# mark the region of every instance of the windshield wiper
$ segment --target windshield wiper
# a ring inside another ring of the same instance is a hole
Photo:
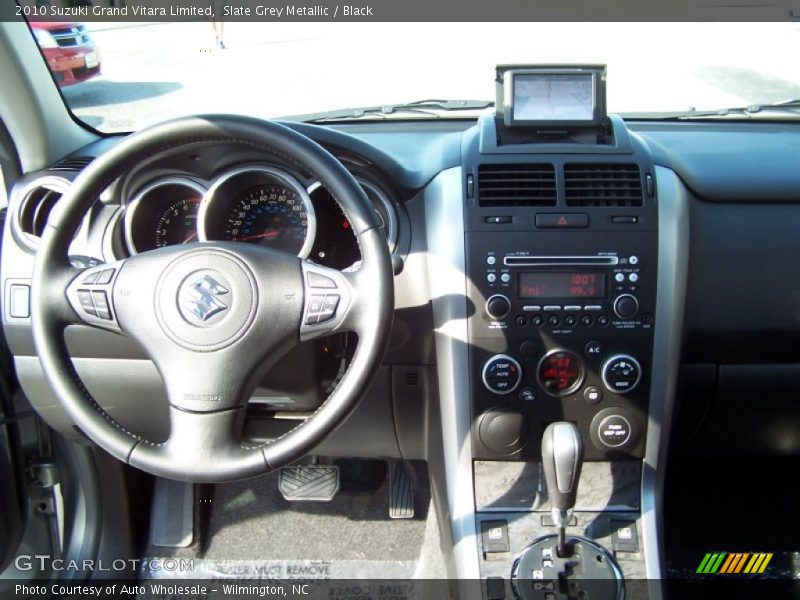
[[[425,118],[441,118],[444,114],[461,111],[478,111],[494,106],[494,102],[482,100],[460,100],[426,99],[405,103],[381,105],[353,108],[348,108],[309,114],[284,117],[280,119],[287,120],[315,123],[345,120],[398,118],[408,115],[421,115]]]

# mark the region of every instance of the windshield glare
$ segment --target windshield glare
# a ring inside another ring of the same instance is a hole
[[[75,115],[93,127],[106,132],[130,131],[170,117],[202,113],[235,113],[270,118],[365,106],[401,103],[430,98],[494,100],[494,69],[497,64],[599,63],[607,65],[608,111],[621,114],[699,111],[785,101],[800,96],[800,27],[794,23],[454,23],[228,23],[215,27],[210,23],[85,24],[99,62],[95,70],[81,71],[88,78],[60,82],[63,96]],[[423,118],[433,115],[422,113],[408,116]]]

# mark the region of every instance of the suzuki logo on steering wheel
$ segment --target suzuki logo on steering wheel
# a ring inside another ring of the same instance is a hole
[[[227,310],[230,306],[224,302],[220,298],[229,294],[229,289],[224,286],[210,275],[206,275],[188,285],[182,286],[180,302],[181,308],[193,315],[204,322],[214,316]]]

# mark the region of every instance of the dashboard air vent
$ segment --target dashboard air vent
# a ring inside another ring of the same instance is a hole
[[[643,201],[642,186],[640,170],[638,164],[616,163],[588,163],[586,164],[565,164],[564,168],[565,192],[567,206],[595,207],[635,207],[642,206]]]
[[[36,181],[27,187],[16,210],[16,217],[12,223],[23,242],[32,249],[36,247],[39,239],[43,235],[48,218],[55,205],[59,201],[69,185],[67,181],[54,177],[47,177]]]
[[[557,204],[555,169],[552,164],[484,164],[479,166],[478,173],[478,189],[479,205],[483,207],[532,207],[553,206]]]
[[[73,157],[68,157],[63,159],[54,165],[50,170],[57,171],[79,171],[86,167],[90,163],[94,160],[94,157],[86,156],[77,156]]]

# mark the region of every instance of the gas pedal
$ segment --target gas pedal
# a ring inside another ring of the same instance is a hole
[[[413,480],[409,471],[409,467],[405,461],[390,461],[389,517],[393,519],[410,519],[414,517],[414,497]]]
[[[281,468],[279,478],[279,488],[282,495],[287,501],[331,501],[339,490],[340,480],[339,466],[332,465],[295,465]]]

